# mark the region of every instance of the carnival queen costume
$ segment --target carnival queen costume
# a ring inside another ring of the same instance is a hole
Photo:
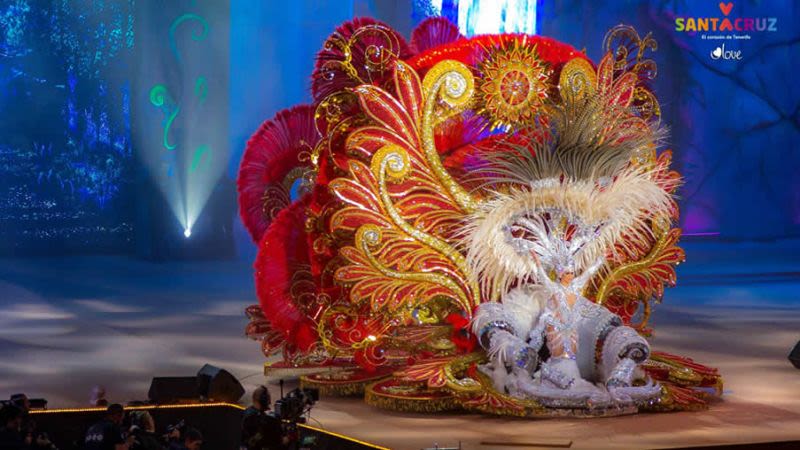
[[[264,123],[247,144],[238,179],[241,218],[259,247],[254,276],[260,303],[249,308],[248,336],[260,341],[265,356],[282,355],[267,365],[269,371],[302,374],[301,383],[334,395],[364,395],[368,403],[397,410],[434,412],[459,409],[522,416],[606,416],[647,411],[701,409],[722,391],[718,372],[686,358],[651,350],[647,325],[653,304],[661,300],[665,285],[675,284],[675,267],[685,256],[676,244],[681,231],[673,226],[679,213],[674,197],[681,176],[670,168],[671,152],[660,150],[665,136],[658,103],[648,84],[655,75],[655,63],[645,55],[656,43],[624,25],[611,29],[604,42],[605,57],[596,65],[582,53],[551,38],[513,34],[464,37],[444,18],[424,20],[407,41],[384,23],[360,18],[342,25],[325,41],[312,76],[313,104],[295,107]]]

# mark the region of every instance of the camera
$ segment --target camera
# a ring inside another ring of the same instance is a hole
[[[304,416],[319,398],[319,389],[297,389],[293,390],[275,402],[273,410],[270,414],[255,408],[250,408],[246,411],[242,425],[242,447],[251,450],[268,450],[304,449],[313,448],[312,444],[301,438],[297,424],[306,422]],[[259,401],[261,408],[268,404],[270,398],[263,387],[262,397],[253,399]],[[281,380],[281,392],[284,384]]]
[[[315,402],[319,400],[319,390],[310,388],[298,388],[291,391],[283,397],[275,402],[274,409],[275,416],[283,421],[296,422],[303,422],[302,416]]]

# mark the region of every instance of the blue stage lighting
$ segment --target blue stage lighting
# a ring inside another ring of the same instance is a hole
[[[431,0],[430,5],[432,11],[457,22],[461,32],[467,36],[516,32],[530,34],[536,34],[537,0]]]

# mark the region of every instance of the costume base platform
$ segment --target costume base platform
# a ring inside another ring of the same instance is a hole
[[[713,404],[707,411],[671,413],[651,413],[619,417],[576,419],[522,419],[452,413],[421,414],[386,411],[368,405],[360,398],[325,398],[313,408],[314,424],[345,435],[393,449],[422,449],[436,446],[458,448],[459,441],[463,450],[521,448],[593,448],[602,449],[677,448],[792,441],[800,448],[800,370],[794,368],[785,357],[800,335],[800,318],[796,310],[792,312],[771,308],[760,310],[744,308],[720,307],[702,309],[693,315],[705,324],[691,330],[678,330],[673,324],[660,323],[657,340],[669,350],[676,349],[718,366],[725,377],[725,392],[722,400]],[[681,308],[670,311],[669,316],[689,313]],[[500,444],[539,444],[539,446],[509,446]],[[703,345],[696,344],[701,338],[705,340]]]
[[[357,399],[325,399],[313,409],[314,425],[390,449],[419,449],[436,447],[459,447],[465,450],[519,448],[627,449],[648,448],[678,448],[788,441],[795,441],[800,449],[800,408],[797,404],[797,382],[792,393],[786,388],[785,396],[795,399],[795,407],[776,406],[768,402],[753,403],[731,397],[704,412],[656,413],[617,417],[581,419],[545,419],[535,420],[448,413],[424,414],[400,413],[376,409]]]

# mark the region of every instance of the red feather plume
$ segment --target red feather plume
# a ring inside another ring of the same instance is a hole
[[[456,41],[464,37],[460,32],[457,26],[444,17],[430,17],[421,22],[412,32],[411,39],[411,47],[414,53],[419,53],[438,46],[448,44]]]
[[[305,211],[310,197],[306,195],[280,212],[264,234],[259,244],[258,252],[254,266],[256,291],[264,316],[274,330],[283,334],[289,347],[302,351],[308,350],[317,340],[316,328],[313,323],[301,309],[294,287],[297,271],[307,269],[309,262],[309,250],[303,225],[306,219]]]
[[[259,241],[273,218],[290,203],[290,187],[291,180],[286,178],[296,168],[310,165],[305,154],[310,152],[320,139],[314,123],[314,106],[302,105],[286,110],[280,111],[271,119],[263,123],[247,143],[240,166],[237,182],[239,207],[241,219],[255,242]]]

